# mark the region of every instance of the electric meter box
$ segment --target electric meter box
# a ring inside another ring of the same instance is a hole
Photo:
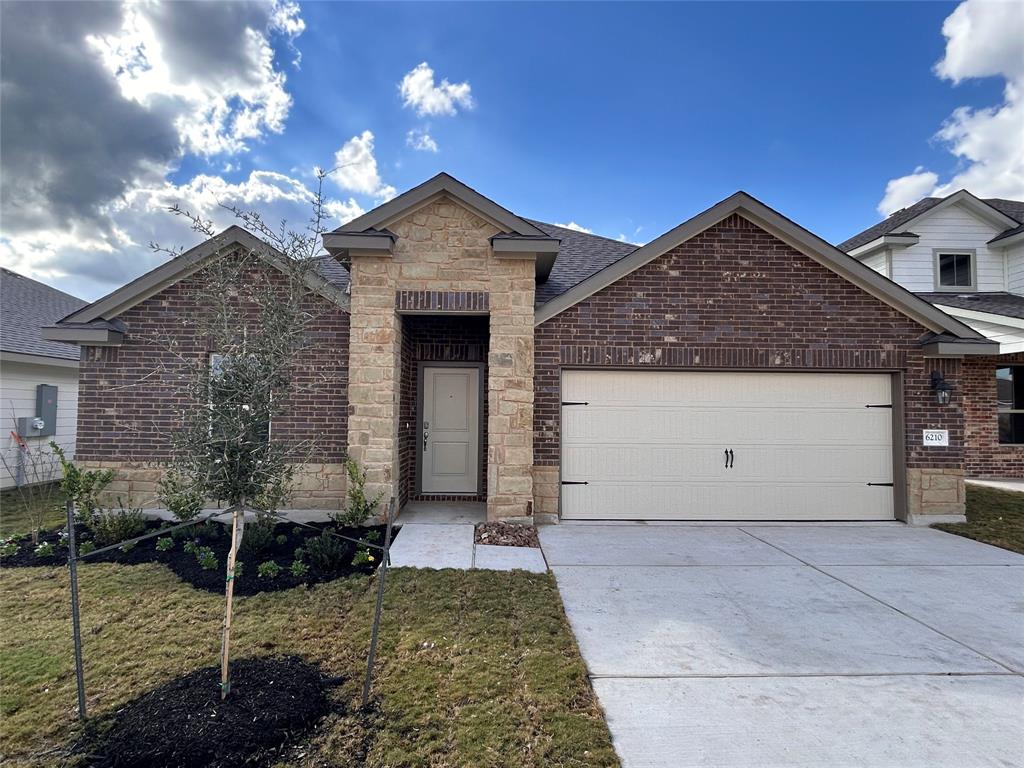
[[[58,388],[53,385],[39,384],[36,388],[36,415],[32,417],[19,417],[16,422],[18,435],[22,437],[46,437],[55,435],[58,399]]]

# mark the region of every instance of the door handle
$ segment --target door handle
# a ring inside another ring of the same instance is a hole
[[[429,422],[424,422],[423,429],[423,446],[424,452],[427,448],[429,432]]]
[[[725,468],[731,468],[734,463],[734,452],[730,449],[725,449],[724,453],[725,457]]]
[[[732,449],[728,449],[729,457],[729,466],[730,468],[734,467],[734,453]]]
[[[729,468],[729,451],[730,450],[726,449],[724,450],[725,468]]]

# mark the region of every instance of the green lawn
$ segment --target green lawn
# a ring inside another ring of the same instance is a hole
[[[935,524],[935,528],[1024,554],[1024,493],[1004,491],[992,488],[967,484],[967,522],[958,524]]]
[[[397,569],[389,573],[375,694],[381,706],[371,718],[357,713],[329,716],[302,760],[287,765],[405,767],[617,766],[606,726],[564,614],[553,577],[535,574]],[[139,693],[192,669],[216,663],[223,603],[220,597],[190,588],[161,565],[127,566],[91,563],[79,569],[89,713],[105,715]],[[67,570],[33,567],[0,571],[0,752],[7,765],[58,765],[77,730]],[[353,706],[359,699],[375,595],[375,579],[353,577],[327,584],[237,599],[233,643],[239,655],[296,653],[347,679],[335,696]]]
[[[19,490],[14,488],[0,492],[0,536],[27,534],[31,532],[37,518],[41,521],[43,529],[56,527],[63,523],[66,519],[63,507],[65,498],[55,484]]]

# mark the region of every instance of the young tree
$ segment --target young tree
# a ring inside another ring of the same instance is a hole
[[[295,377],[303,352],[311,345],[310,327],[327,305],[313,294],[328,284],[317,270],[326,218],[323,193],[324,172],[319,172],[312,217],[302,230],[292,230],[285,223],[273,228],[256,213],[229,208],[242,226],[262,241],[247,249],[225,241],[202,270],[202,281],[194,299],[196,307],[177,329],[162,334],[161,346],[172,353],[157,376],[175,390],[175,400],[183,404],[177,426],[168,435],[172,457],[167,468],[168,480],[161,484],[161,501],[170,509],[195,511],[197,497],[226,502],[232,514],[232,543],[227,563],[225,616],[222,635],[222,698],[230,691],[229,658],[236,556],[242,539],[246,510],[256,513],[261,524],[273,524],[268,518],[288,497],[295,465],[305,462],[316,449],[315,435],[299,441],[277,439],[272,426],[300,389]],[[217,241],[211,222],[176,206],[170,212],[189,219],[193,230]]]

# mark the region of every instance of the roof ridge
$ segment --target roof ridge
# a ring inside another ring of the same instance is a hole
[[[585,232],[565,226],[539,220],[535,220],[527,217],[520,217],[531,224],[550,227],[574,233],[578,235],[599,239],[624,246],[630,246],[635,249],[643,246],[627,241],[596,234],[592,232]]]

